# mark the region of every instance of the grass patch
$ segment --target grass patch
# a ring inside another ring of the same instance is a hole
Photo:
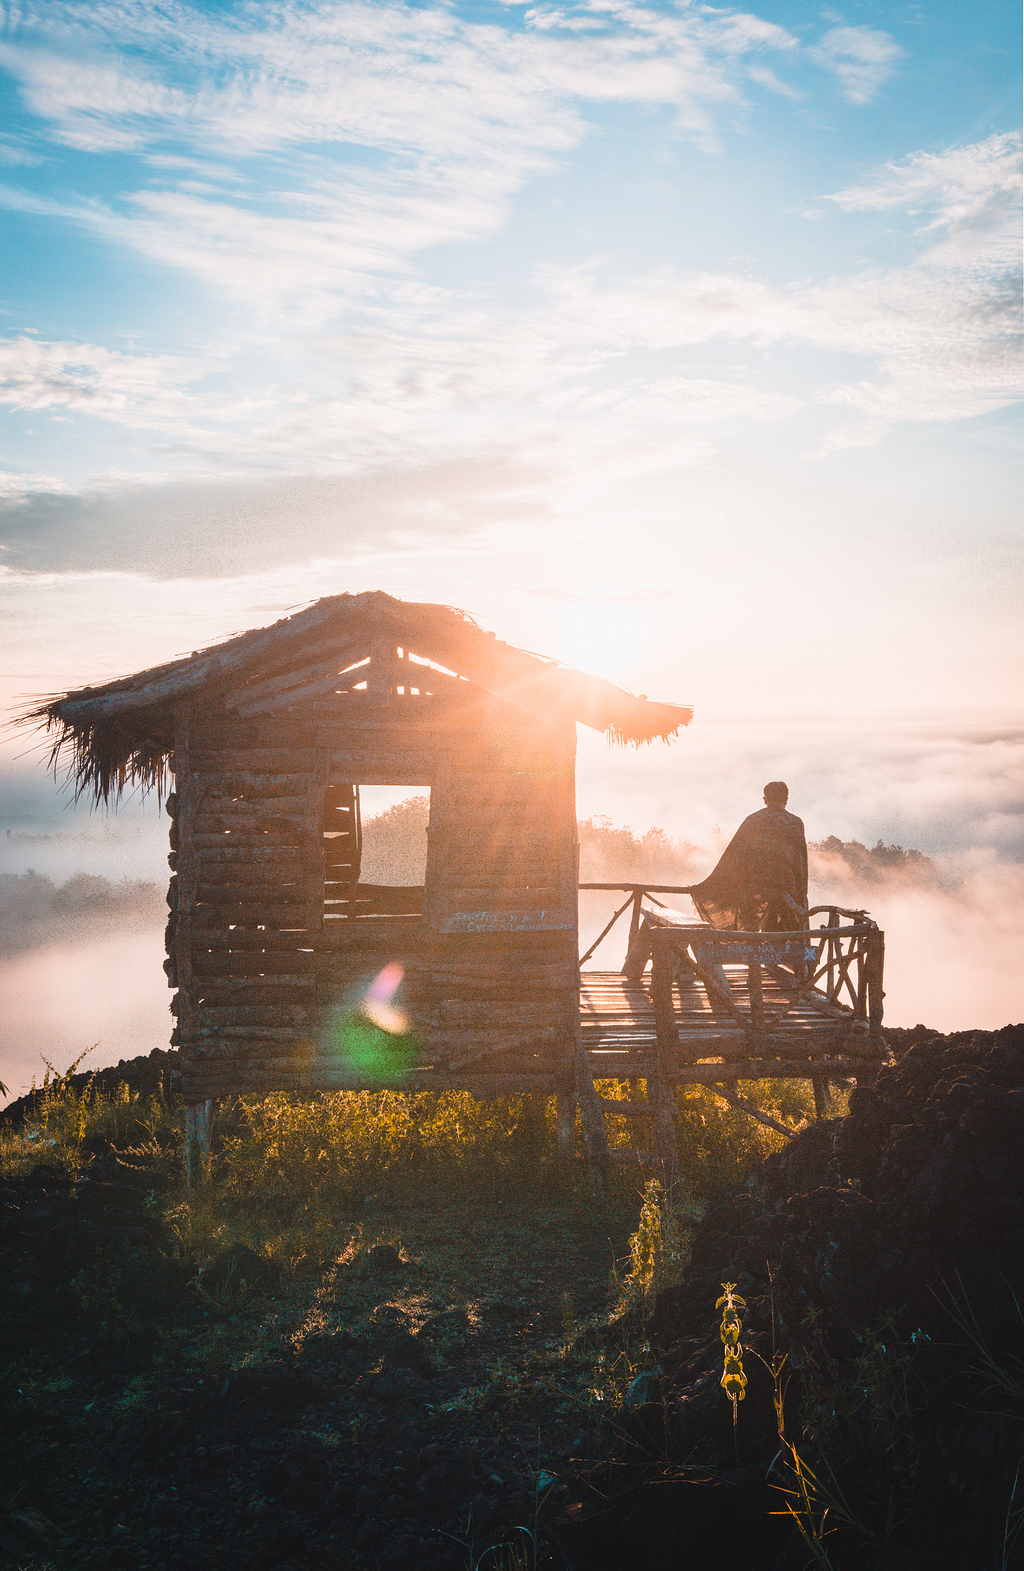
[[[479,1102],[467,1093],[336,1092],[304,1096],[284,1093],[227,1100],[218,1106],[208,1182],[189,1195],[183,1177],[184,1110],[179,1098],[134,1093],[125,1083],[102,1093],[93,1080],[73,1085],[74,1064],[65,1074],[48,1073],[37,1102],[21,1128],[0,1133],[0,1175],[19,1176],[44,1163],[78,1180],[99,1158],[142,1171],[152,1179],[151,1214],[176,1254],[199,1272],[200,1296],[211,1318],[226,1322],[246,1295],[246,1283],[215,1282],[204,1273],[231,1251],[248,1250],[280,1272],[282,1297],[288,1298],[290,1282],[332,1272],[349,1278],[359,1270],[359,1258],[377,1243],[401,1243],[398,1231],[382,1224],[378,1212],[432,1202],[442,1216],[467,1204],[533,1214],[551,1205],[583,1218],[592,1208],[582,1154],[565,1165],[556,1160],[554,1099],[515,1095]],[[634,1242],[642,1255],[629,1268],[624,1290],[642,1302],[685,1266],[687,1231],[716,1192],[740,1181],[784,1140],[719,1099],[706,1087],[679,1087],[677,1094],[681,1179],[671,1214],[659,1204],[645,1207],[644,1174],[626,1167],[609,1174],[609,1214],[621,1218],[620,1235],[640,1224]],[[752,1089],[760,1104],[794,1124],[810,1115],[810,1092],[790,1082],[765,1082]],[[601,1093],[618,1099],[631,1095],[629,1081],[600,1082]],[[611,1128],[612,1140],[627,1141],[630,1133]]]

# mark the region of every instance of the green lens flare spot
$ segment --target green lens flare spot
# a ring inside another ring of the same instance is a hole
[[[335,1046],[339,1059],[356,1071],[369,1077],[390,1078],[406,1074],[412,1067],[415,1059],[415,1046],[411,1036],[396,1036],[384,1031],[369,1021],[358,1019],[350,1019],[338,1023],[335,1032]]]

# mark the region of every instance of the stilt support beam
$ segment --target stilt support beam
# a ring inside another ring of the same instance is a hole
[[[204,1180],[212,1148],[213,1100],[209,1099],[186,1106],[185,1152],[187,1189],[191,1194]]]

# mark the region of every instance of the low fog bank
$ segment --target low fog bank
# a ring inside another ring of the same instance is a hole
[[[47,1060],[63,1071],[84,1048],[97,1044],[87,1062],[97,1069],[167,1044],[171,1025],[162,959],[167,908],[164,888],[153,881],[124,880],[116,884],[101,876],[79,872],[61,884],[32,870],[22,874],[0,874],[0,1079],[16,1097],[44,1075]]]
[[[34,869],[0,873],[0,1079],[14,1098],[42,1079],[48,1061],[61,1071],[94,1042],[86,1066],[99,1069],[168,1045],[172,1022],[168,1008],[170,996],[163,970],[166,905],[166,818],[160,827],[159,856],[150,855],[155,878],[113,880],[92,872],[77,872],[61,882]],[[420,794],[369,817],[364,824],[363,877],[366,882],[413,884],[423,883],[429,798]],[[22,833],[7,842],[8,855],[38,857],[41,845],[48,850],[47,867],[59,877],[58,862],[81,852],[83,839],[113,868],[139,864],[118,845],[117,829],[101,822],[96,836]],[[128,827],[129,848],[143,840],[137,825]]]
[[[0,1078],[15,1098],[44,1077],[47,1060],[62,1072],[91,1044],[97,1044],[82,1067],[102,1068],[168,1045],[172,1022],[168,1008],[170,996],[163,971],[163,923],[143,930],[81,937],[69,942],[51,944],[0,957]]]
[[[168,915],[164,888],[155,882],[126,879],[115,885],[102,876],[79,872],[59,886],[50,878],[31,869],[23,874],[0,873],[0,956],[46,946],[74,947],[78,944],[164,926]]]
[[[165,881],[169,820],[153,793],[143,801],[137,794],[124,801],[115,812],[92,809],[87,801],[76,802],[40,770],[0,768],[0,873],[23,873],[29,870],[62,882],[73,872],[101,876],[116,883],[124,880]]]
[[[1021,934],[1024,930],[1024,866],[999,862],[993,854],[960,878],[950,866],[937,884],[896,877],[872,884],[836,874],[829,883],[816,876],[812,896],[816,902],[833,899],[845,905],[867,908],[886,934],[885,1019],[889,1026],[909,1026],[921,1022],[948,1032],[972,1029],[995,1029],[1024,1019]],[[942,875],[942,859],[936,859],[936,870]]]

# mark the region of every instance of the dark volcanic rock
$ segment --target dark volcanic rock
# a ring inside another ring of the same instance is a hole
[[[202,1273],[202,1286],[210,1293],[231,1298],[242,1292],[272,1294],[279,1289],[281,1273],[279,1266],[265,1256],[261,1256],[246,1245],[237,1245],[218,1254]]]
[[[367,1263],[370,1270],[379,1274],[391,1274],[405,1269],[405,1264],[398,1249],[394,1246],[389,1244],[378,1244],[370,1249],[367,1256]]]
[[[665,1456],[673,1465],[704,1463],[720,1473],[732,1460],[731,1412],[717,1384],[722,1358],[714,1304],[723,1281],[735,1282],[748,1301],[742,1338],[749,1355],[785,1352],[792,1379],[787,1413],[790,1434],[801,1435],[801,1401],[829,1375],[840,1394],[861,1379],[868,1353],[908,1371],[905,1408],[895,1422],[914,1461],[914,1483],[899,1503],[906,1520],[884,1555],[836,1542],[832,1564],[881,1571],[912,1546],[930,1568],[980,1566],[994,1555],[1011,1488],[993,1401],[969,1370],[974,1352],[949,1310],[955,1298],[976,1320],[978,1334],[994,1351],[1004,1347],[1007,1318],[1021,1294],[1024,1246],[1024,1026],[944,1037],[916,1035],[895,1063],[881,1070],[875,1086],[854,1089],[847,1118],[813,1124],[764,1163],[755,1185],[722,1197],[698,1228],[685,1283],[660,1297],[650,1326],[664,1372]],[[745,1455],[769,1461],[778,1445],[770,1379],[752,1355],[746,1358],[750,1380],[739,1423]],[[866,1389],[859,1423],[869,1426],[895,1395]],[[851,1487],[884,1490],[871,1457],[858,1463]],[[627,1435],[623,1461],[655,1440],[650,1419],[645,1440]],[[571,1562],[587,1530],[567,1527],[566,1552]],[[734,1560],[747,1554],[725,1534],[722,1551]],[[622,1566],[663,1564],[652,1547],[648,1559],[625,1558]],[[693,1506],[680,1503],[680,1531],[692,1518]],[[1024,1413],[1005,1421],[1024,1429]],[[972,1467],[964,1456],[991,1460]]]
[[[141,1322],[179,1313],[189,1301],[187,1292],[195,1276],[194,1267],[172,1254],[172,1242],[152,1220],[150,1204],[156,1183],[152,1174],[129,1169],[106,1157],[95,1160],[80,1181],[43,1164],[25,1176],[0,1181],[0,1337],[12,1347],[45,1340],[56,1326],[64,1330],[75,1319],[99,1320],[137,1329]]]

